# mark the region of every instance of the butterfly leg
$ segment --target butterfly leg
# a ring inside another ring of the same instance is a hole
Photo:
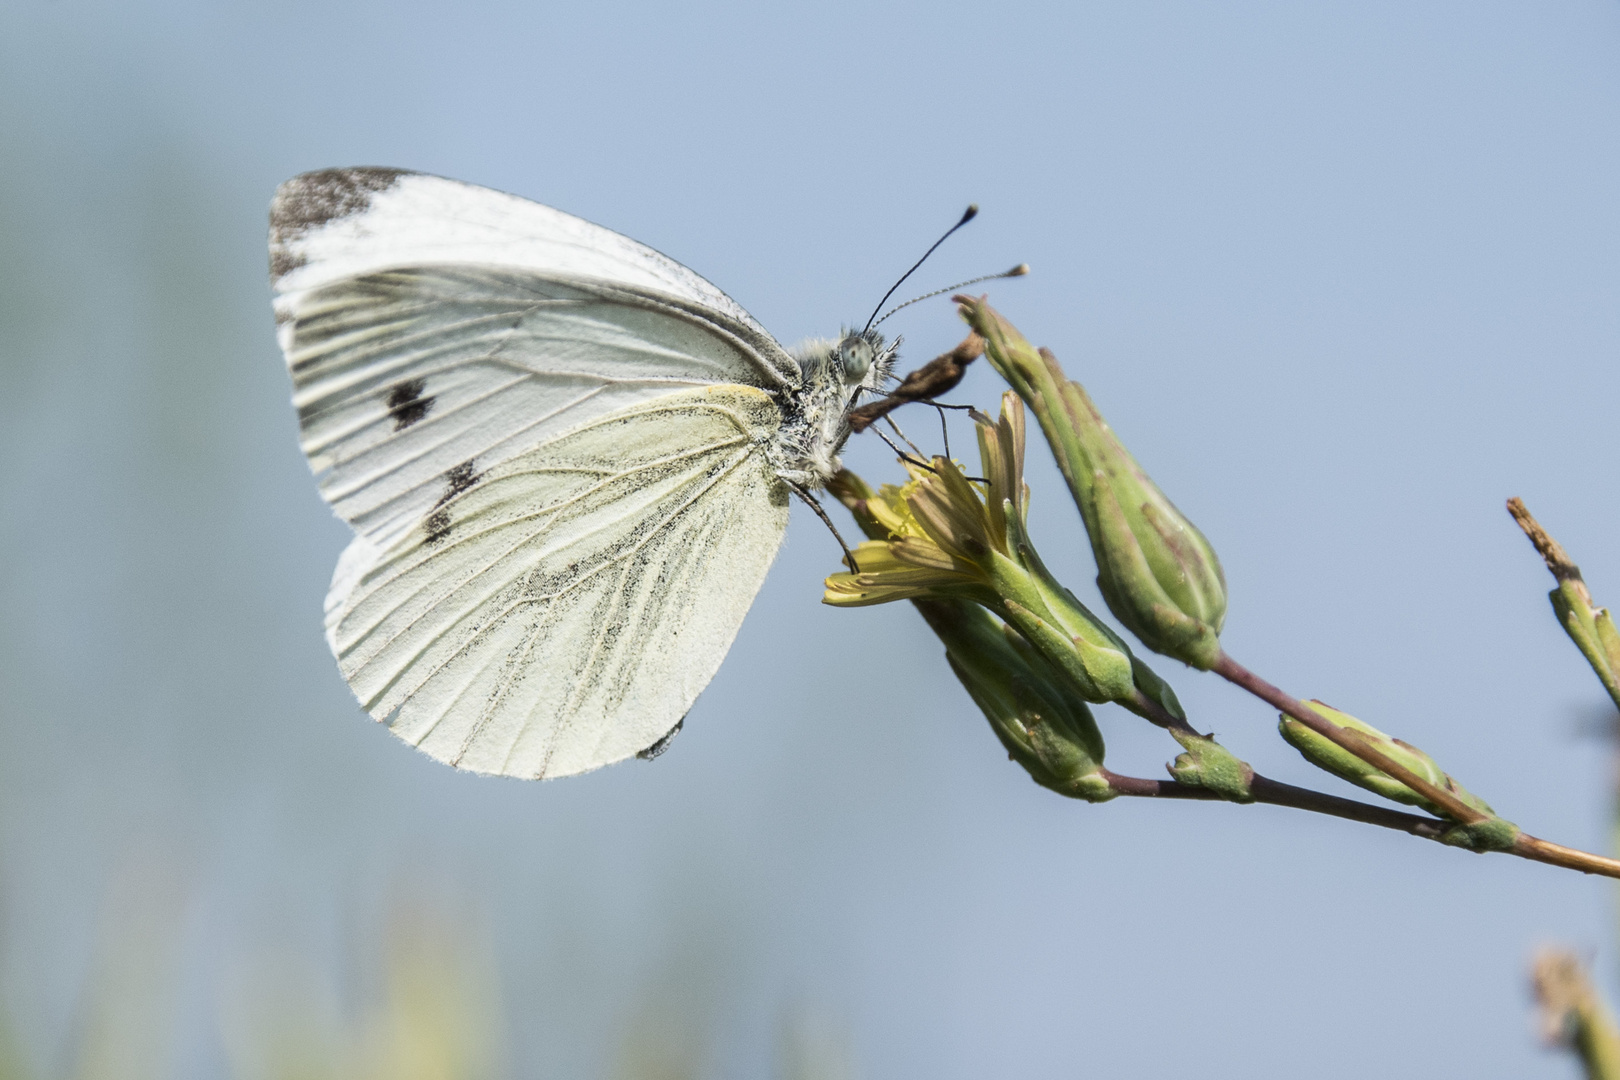
[[[854,554],[842,537],[834,523],[810,491],[798,483],[783,478],[789,487],[823,522],[838,542],[844,554],[844,559],[851,572],[856,574],[860,573]]]

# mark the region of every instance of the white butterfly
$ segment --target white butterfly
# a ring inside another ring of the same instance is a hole
[[[358,168],[307,173],[281,185],[270,208],[270,251],[279,339],[292,375],[304,449],[326,499],[356,534],[337,566],[326,603],[327,640],[362,707],[431,757],[474,772],[536,778],[570,775],[663,749],[727,652],[784,536],[790,490],[819,488],[836,470],[854,399],[886,378],[894,352],[871,330],[786,351],[731,298],[685,267],[624,236],[528,200],[451,180],[390,169]]]

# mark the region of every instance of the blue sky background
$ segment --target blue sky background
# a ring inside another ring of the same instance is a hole
[[[264,957],[301,957],[345,1001],[396,904],[427,896],[463,915],[497,960],[509,1070],[517,1077],[607,1077],[630,1024],[662,1008],[712,1077],[766,1076],[785,1015],[825,1016],[864,1077],[1291,1076],[1566,1076],[1572,1067],[1533,1042],[1524,971],[1534,945],[1563,940],[1614,968],[1614,891],[1607,883],[1504,857],[1476,857],[1360,826],[1264,807],[1068,803],[1009,764],[910,610],[831,611],[817,602],[837,549],[804,511],[726,663],[666,757],[543,786],[460,776],[387,737],[354,706],[320,636],[321,598],[345,532],[319,500],[300,455],[265,284],[264,206],[287,175],[336,164],[389,164],[455,176],[545,201],[653,244],[716,282],[788,342],[854,322],[969,200],[984,210],[915,280],[918,291],[1027,259],[1035,274],[991,288],[992,302],[1063,359],[1147,468],[1218,547],[1231,585],[1228,651],[1301,696],[1319,696],[1431,751],[1461,780],[1536,835],[1606,851],[1612,767],[1604,744],[1579,732],[1604,698],[1546,608],[1547,575],[1501,507],[1518,493],[1580,560],[1599,599],[1620,603],[1615,403],[1620,397],[1620,5],[1475,2],[657,5],[21,1],[0,9],[0,994],[36,1066],[65,1069],[108,922],[132,889],[166,912],[176,1021],[153,1052],[164,1076],[215,1077],[229,1070],[219,1004]],[[1196,719],[1269,775],[1328,786],[1274,736],[1275,715],[1227,686],[1159,661]],[[1049,563],[1087,599],[1094,571],[1071,505],[1044,451],[1031,454],[1036,534]],[[1112,768],[1155,776],[1176,748],[1138,720],[1102,709]],[[894,319],[917,363],[954,342],[962,329],[942,297]],[[854,445],[848,459],[874,481],[898,475],[880,447]],[[1000,389],[978,369],[958,396],[990,407]]]

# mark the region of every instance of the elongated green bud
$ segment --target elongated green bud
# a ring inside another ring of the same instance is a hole
[[[1010,624],[1055,667],[1069,676],[1082,700],[1098,703],[1120,700],[1129,696],[1133,686],[1130,657],[1109,648],[1095,646],[1081,636],[1070,636],[1032,610],[1015,601],[1007,600],[1001,606]]]
[[[1438,816],[1445,816],[1441,809],[1432,805],[1404,784],[1319,735],[1286,714],[1280,714],[1280,731],[1283,737],[1313,764],[1350,782],[1394,801],[1423,807]],[[1343,730],[1353,732],[1385,755],[1436,786],[1457,795],[1466,804],[1496,819],[1495,813],[1486,802],[1469,792],[1443,771],[1429,755],[1401,740],[1394,738],[1354,717],[1316,701],[1306,702],[1318,715]]]
[[[1080,385],[1067,379],[1050,351],[1035,349],[1010,323],[982,301],[957,296],[963,316],[985,340],[987,358],[1035,413],[1082,515],[1097,563],[1099,587],[1111,611],[1151,649],[1205,670],[1213,666],[1220,654],[1219,635],[1226,609],[1226,585],[1217,556],[1203,535],[1181,514],[1121,444]]]
[[[918,600],[916,606],[946,647],[947,660],[1013,760],[1017,761],[1037,783],[1065,795],[1094,802],[1110,800],[1115,794],[1101,770],[1104,742],[1086,703],[1074,694],[1068,681],[1016,634],[981,607],[966,601]]]

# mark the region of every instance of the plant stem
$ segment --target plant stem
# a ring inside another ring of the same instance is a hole
[[[1133,698],[1116,702],[1120,706],[1135,714],[1164,729],[1195,737],[1203,737],[1200,733],[1193,729],[1187,721],[1171,713],[1156,701],[1137,688]]]
[[[1514,843],[1511,853],[1527,859],[1591,874],[1620,878],[1620,860],[1594,854],[1541,839],[1522,832]]]
[[[1284,783],[1256,774],[1252,778],[1250,788],[1256,802],[1304,810],[1387,828],[1436,841],[1449,825],[1440,819],[1393,810]],[[1220,796],[1208,790],[1174,781],[1125,776],[1103,769],[1102,773],[1113,790],[1125,796],[1202,800],[1219,800]]]
[[[1487,820],[1487,816],[1413,773],[1363,741],[1329,723],[1302,702],[1246,669],[1223,652],[1212,670],[1304,724],[1312,730],[1403,783],[1434,804],[1443,808],[1451,819],[1467,824]],[[1551,842],[1521,832],[1509,852],[1520,857],[1586,873],[1620,878],[1620,861]],[[1429,835],[1409,829],[1416,835]]]
[[[1122,775],[1100,767],[1099,772],[1108,783],[1111,789],[1123,796],[1197,800],[1220,800],[1221,796],[1210,790],[1189,785],[1173,780],[1160,780]]]
[[[1309,706],[1245,668],[1223,651],[1211,670],[1260,698],[1348,752],[1404,784],[1433,805],[1442,809],[1447,817],[1462,824],[1470,824],[1490,820],[1488,815],[1468,805],[1452,793],[1435,785],[1389,757],[1357,735],[1329,722]]]
[[[1412,814],[1291,785],[1256,774],[1251,781],[1251,791],[1257,802],[1296,808],[1396,830],[1436,841],[1448,826],[1444,821],[1424,815]]]
[[[1398,811],[1283,783],[1255,773],[1250,785],[1255,802],[1300,809],[1391,829],[1438,842],[1449,826],[1444,820]],[[1620,878],[1620,861],[1521,834],[1510,853],[1527,859],[1591,874]],[[1113,790],[1124,796],[1213,801],[1222,798],[1214,792],[1175,781],[1124,776],[1103,768],[1102,773]]]

